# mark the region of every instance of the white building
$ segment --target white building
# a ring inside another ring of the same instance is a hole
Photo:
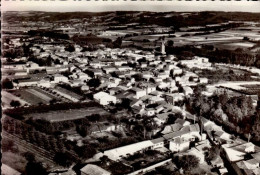
[[[61,82],[68,82],[68,78],[60,74],[55,74],[54,77],[54,82],[58,83]]]
[[[192,88],[191,88],[187,86],[185,87],[183,87],[184,94],[187,96],[193,94],[193,92]]]
[[[138,99],[146,95],[146,90],[145,90],[138,88],[135,87],[130,90],[133,91],[135,94],[136,95],[133,97]]]
[[[148,149],[150,149],[155,145],[149,140],[145,141],[143,141],[136,143],[120,147],[105,151],[104,154],[105,155],[112,160],[118,160],[129,155],[131,155],[137,152],[142,151]]]
[[[102,105],[107,105],[111,103],[114,103],[115,105],[116,101],[116,97],[108,94],[109,93],[103,92],[99,92],[95,94],[94,94],[93,98],[99,103]]]

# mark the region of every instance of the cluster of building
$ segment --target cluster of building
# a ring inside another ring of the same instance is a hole
[[[193,90],[196,86],[208,83],[208,79],[200,76],[189,70],[193,68],[204,69],[212,69],[212,64],[205,58],[195,56],[193,59],[179,61],[175,56],[171,55],[166,56],[164,42],[162,42],[161,49],[161,55],[155,56],[154,52],[137,50],[138,49],[116,49],[106,48],[103,44],[98,45],[99,49],[92,51],[84,51],[81,46],[74,44],[75,50],[71,52],[66,49],[66,45],[43,44],[39,43],[32,46],[31,49],[36,60],[51,61],[50,65],[43,66],[38,64],[37,61],[30,61],[25,57],[13,59],[14,64],[2,64],[2,77],[12,79],[15,89],[37,86],[43,90],[47,88],[49,93],[55,94],[73,102],[81,102],[83,97],[57,85],[63,84],[71,88],[80,87],[81,91],[93,94],[93,100],[104,106],[115,104],[120,104],[127,99],[134,116],[138,115],[152,117],[159,128],[153,129],[153,134],[160,134],[157,138],[143,141],[112,149],[99,153],[92,158],[98,160],[103,156],[107,156],[110,160],[117,161],[125,161],[126,158],[136,153],[142,153],[148,150],[157,150],[163,153],[170,152],[180,156],[185,155],[195,155],[199,160],[200,164],[205,164],[205,148],[209,148],[213,145],[221,145],[221,150],[224,154],[224,157],[238,175],[254,175],[260,174],[259,161],[260,163],[260,148],[249,142],[248,143],[234,138],[213,122],[201,117],[197,117],[190,114],[183,107],[183,101],[194,93]],[[112,173],[94,164],[89,164],[81,169],[81,174],[101,174],[108,175]],[[213,167],[217,168],[219,174],[223,174],[227,173],[227,169],[224,165],[223,158],[219,156],[210,162]],[[65,25],[53,26],[67,34],[73,34],[78,30]],[[21,40],[15,39],[11,39],[9,44],[4,45],[13,48],[22,46]],[[184,118],[177,118],[173,124],[167,124],[168,120],[176,113],[181,113]],[[169,32],[170,28],[160,28],[162,29],[145,30],[144,33],[155,32],[160,33]],[[90,86],[88,82],[94,79],[99,80],[101,84],[96,87]],[[32,38],[28,38],[27,43]],[[7,59],[2,59],[6,63]],[[99,19],[92,18],[94,21]],[[83,26],[75,26],[79,28]],[[73,21],[77,23],[80,21]],[[10,167],[3,167],[7,169]]]

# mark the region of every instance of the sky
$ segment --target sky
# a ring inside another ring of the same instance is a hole
[[[100,0],[98,1],[90,0],[92,1],[82,0],[68,0],[64,1],[58,0],[22,0],[15,0],[17,1],[9,0],[3,0],[2,2],[1,11],[40,11],[63,12],[88,11],[89,12],[115,11],[153,11],[157,12],[176,11],[182,12],[189,11],[228,11],[251,12],[260,12],[260,1],[249,1],[245,0],[237,1],[233,0],[229,1],[222,1],[218,0],[212,1],[213,0],[201,1],[180,1],[176,0],[168,1],[169,0],[161,1],[132,1],[128,0],[108,1],[104,1]]]

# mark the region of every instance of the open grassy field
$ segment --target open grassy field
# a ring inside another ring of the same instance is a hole
[[[83,118],[86,116],[89,116],[93,114],[97,114],[104,115],[109,114],[108,112],[101,108],[94,107],[90,107],[88,108],[74,109],[58,111],[53,111],[44,113],[40,113],[28,114],[23,117],[27,118],[40,119],[44,119],[49,121],[52,122],[56,122],[69,120],[73,120]]]

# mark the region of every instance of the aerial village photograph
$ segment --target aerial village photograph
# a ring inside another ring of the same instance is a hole
[[[185,6],[176,8],[165,5],[160,7],[147,4],[144,9],[134,4],[102,7],[85,5],[92,2],[74,2],[74,4],[61,6],[61,2],[40,1],[28,3],[15,1],[6,1],[2,3],[1,34],[1,106],[2,110],[1,153],[1,175],[260,175],[260,7],[260,2],[228,10],[222,6],[212,8]],[[58,6],[48,7],[46,3],[52,3]],[[10,3],[24,5],[11,7]],[[42,6],[34,5],[42,2]]]

